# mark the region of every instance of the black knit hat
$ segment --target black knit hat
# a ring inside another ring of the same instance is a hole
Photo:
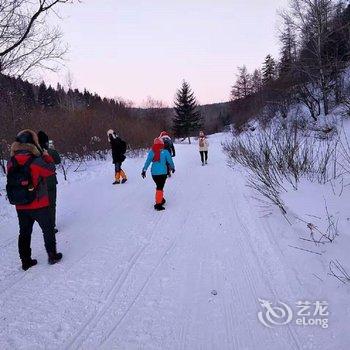
[[[38,139],[40,147],[43,148],[47,149],[48,147],[49,139],[48,135],[44,132],[43,131],[39,131],[38,134]]]
[[[28,131],[24,131],[26,132],[21,133],[16,137],[16,141],[22,144],[28,143],[29,144],[35,144],[33,137],[33,135]]]

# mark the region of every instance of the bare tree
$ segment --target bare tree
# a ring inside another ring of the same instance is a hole
[[[141,107],[145,109],[155,109],[168,108],[168,107],[163,101],[155,99],[150,96],[147,96],[147,98],[145,102],[144,100]]]
[[[41,68],[55,70],[57,63],[61,60],[67,48],[62,45],[61,41],[62,33],[58,28],[50,28],[47,23],[47,17],[50,12],[54,12],[59,5],[73,2],[73,0],[37,0],[33,1],[21,0],[0,0],[0,73],[22,77],[26,76],[34,69]]]
[[[164,102],[160,100],[155,99],[150,96],[149,95],[142,105],[142,109],[140,109],[140,116],[152,121],[156,124],[160,131],[165,130],[170,130],[172,121],[172,112]]]
[[[282,17],[289,26],[290,30],[298,34],[299,40],[298,44],[299,54],[299,59],[295,68],[299,76],[299,80],[303,80],[314,85],[320,92],[320,101],[322,105],[324,114],[329,114],[329,105],[331,94],[334,89],[340,71],[336,51],[337,39],[335,41],[333,24],[339,2],[332,0],[290,0],[290,10],[282,14]],[[303,89],[302,94],[304,98],[309,94],[303,85]],[[309,96],[308,102],[314,100],[314,96]]]

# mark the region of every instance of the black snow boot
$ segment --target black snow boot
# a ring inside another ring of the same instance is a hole
[[[161,205],[164,205],[166,202],[165,198],[163,198]]]
[[[120,181],[115,181],[111,184],[115,185],[120,184]]]
[[[165,209],[165,207],[164,209],[163,204],[155,204],[154,207],[155,210],[160,211],[166,210]]]
[[[58,263],[62,258],[63,257],[62,253],[49,253],[48,263],[51,265]]]
[[[35,259],[30,259],[28,260],[23,260],[22,263],[22,268],[25,272],[26,271],[30,268],[36,265],[37,265],[37,260]]]
[[[121,183],[123,184],[127,182],[127,178],[123,178],[125,179],[122,179]]]

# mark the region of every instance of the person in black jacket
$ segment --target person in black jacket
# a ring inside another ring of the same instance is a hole
[[[126,158],[125,154],[127,146],[125,141],[120,138],[114,130],[110,129],[107,133],[109,142],[111,146],[112,152],[113,163],[115,166],[115,181],[113,182],[113,186],[114,185],[127,182],[127,177],[125,173],[122,168],[122,164]]]
[[[47,185],[50,204],[49,208],[52,220],[54,225],[54,230],[56,234],[59,231],[56,227],[56,213],[57,191],[57,184],[58,184],[56,172],[47,178]],[[49,155],[53,158],[55,165],[61,164],[61,159],[59,153],[54,149],[53,142],[49,140],[48,135],[43,131],[39,131],[38,136],[39,144],[42,149],[47,151]]]

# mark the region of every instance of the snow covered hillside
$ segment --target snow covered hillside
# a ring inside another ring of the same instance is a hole
[[[58,212],[58,248],[64,255],[62,262],[53,266],[48,265],[40,230],[36,225],[32,243],[33,257],[38,258],[38,265],[26,272],[21,271],[17,250],[17,223],[14,209],[5,200],[3,190],[0,202],[0,349],[190,349],[286,350],[297,349],[347,350],[350,344],[349,322],[350,318],[349,287],[329,275],[328,260],[341,257],[344,266],[350,268],[349,248],[350,232],[343,228],[333,245],[324,245],[316,254],[291,247],[300,247],[300,237],[305,235],[305,224],[301,222],[290,225],[277,208],[262,206],[246,186],[244,173],[228,168],[221,144],[228,135],[218,134],[210,137],[209,164],[202,168],[196,145],[177,145],[176,172],[165,186],[166,212],[155,212],[153,208],[154,185],[149,174],[145,181],[140,175],[144,159],[129,159],[124,163],[129,180],[125,185],[113,186],[113,165],[109,162],[88,163],[86,171],[69,174],[68,183],[60,177]],[[304,325],[298,324],[301,302],[310,307],[304,309]],[[328,319],[328,327],[312,325],[309,320]],[[327,310],[316,309],[323,302],[328,303]],[[294,208],[305,203],[298,199]],[[4,179],[1,179],[0,190],[4,189]],[[279,308],[269,308],[268,301]]]

